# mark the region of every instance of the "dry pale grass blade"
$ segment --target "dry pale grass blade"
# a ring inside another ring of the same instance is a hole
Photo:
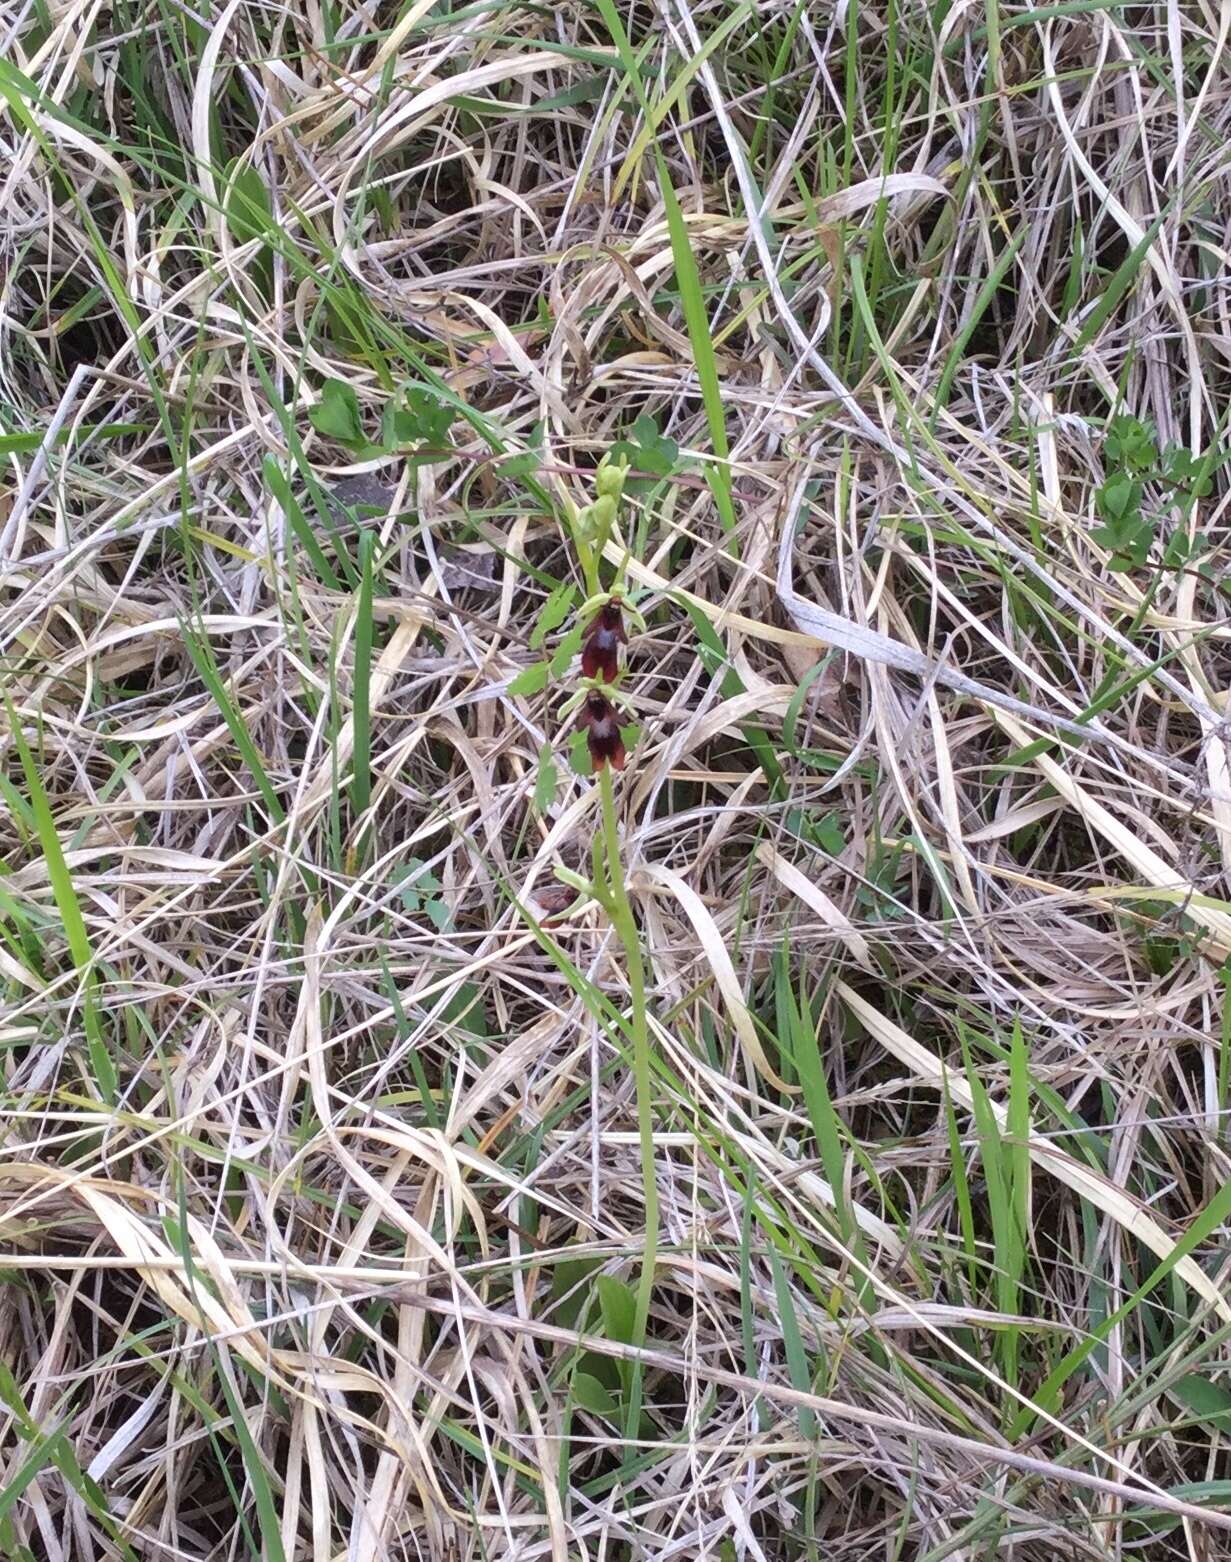
[[[776,1089],[788,1089],[769,1064],[721,933],[714,919],[700,898],[681,876],[659,865],[647,865],[641,872],[650,883],[660,885],[679,902],[700,944],[703,962],[710,971],[726,1006],[741,1047],[757,1073]]]
[[[1128,1500],[1144,1500],[1166,1512],[1179,1514],[1221,1530],[1231,1530],[1231,1515],[1209,1511],[1164,1493],[1150,1491],[1003,1447],[981,1443],[940,1428],[901,1427],[890,1414],[834,1400],[782,1384],[769,1384],[720,1369],[711,1369],[712,1381],[756,1397],[762,1396],[785,1405],[809,1410],[887,1432],[904,1432],[934,1446],[962,1450],[983,1459],[1063,1484],[1068,1483]],[[548,1325],[531,1323],[488,1312],[472,1315],[490,1331],[509,1330],[568,1345],[581,1345],[602,1355],[676,1371],[687,1370],[687,1363],[666,1353],[640,1349],[597,1336],[577,1336]],[[412,1305],[439,1311],[442,1304],[418,1297]]]
[[[816,912],[823,922],[835,931],[855,961],[866,974],[875,974],[867,940],[827,895],[792,863],[787,860],[768,843],[762,843],[756,850],[757,859],[766,866],[785,887]]]
[[[1215,951],[1225,957],[1231,950],[1231,909],[1225,910],[1197,891],[1197,886],[1176,871],[1166,858],[1147,844],[1140,829],[1134,830],[1117,818],[1058,763],[1045,754],[1033,761],[1058,794],[1139,873],[1146,883],[1182,899],[1192,919],[1212,937]],[[1023,748],[1030,739],[1024,729],[1000,712],[997,719]],[[1177,855],[1172,842],[1164,835],[1173,862]]]

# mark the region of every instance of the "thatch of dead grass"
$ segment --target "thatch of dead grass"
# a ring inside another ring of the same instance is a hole
[[[146,5],[6,0],[0,7],[0,538],[6,715],[0,931],[4,1104],[0,1197],[0,1547],[12,1558],[825,1558],[1215,1558],[1231,1529],[1227,1292],[1231,784],[1226,753],[1227,11],[1206,5],[573,6]],[[623,858],[649,972],[658,1242],[646,1344],[629,1343],[646,1209],[620,948],[591,901],[564,906],[554,868],[587,872],[599,805],[557,714],[574,674],[511,683],[565,639],[576,567],[560,519],[619,439],[641,473],[620,541],[645,619],[626,682],[642,732],[619,790]],[[408,409],[412,457],[365,448],[389,407]]]

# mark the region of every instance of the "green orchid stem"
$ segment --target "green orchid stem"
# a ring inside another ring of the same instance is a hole
[[[582,571],[584,589],[587,599],[600,593],[600,579],[597,553],[581,535],[574,535],[575,548]]]
[[[573,527],[574,544],[581,568],[586,599],[603,594],[600,566],[611,535],[612,526],[610,522],[585,536],[580,526]],[[622,563],[614,581],[612,590],[619,586],[624,568]]]
[[[650,1045],[645,986],[645,970],[638,930],[627,893],[621,856],[611,766],[603,764],[599,773],[609,912],[626,959],[631,1001],[630,1021],[643,1189],[645,1230],[643,1256],[636,1298],[632,1344],[640,1347],[645,1345],[656,1263],[659,1217],[653,1131]],[[640,1423],[642,1392],[642,1370],[639,1362],[632,1365],[626,1411],[625,1436],[636,1437]]]

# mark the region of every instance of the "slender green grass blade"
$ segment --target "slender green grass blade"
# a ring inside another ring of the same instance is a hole
[[[367,811],[371,796],[371,723],[370,688],[373,642],[373,558],[375,537],[365,529],[360,540],[360,585],[354,636],[353,743],[353,777],[351,789],[351,802],[356,825]]]
[[[771,1250],[769,1256],[789,1375],[793,1386],[804,1392],[813,1392],[812,1375],[784,1265],[778,1254]],[[801,1435],[808,1440],[816,1437],[817,1427],[815,1414],[809,1407],[799,1407],[798,1418]]]
[[[278,823],[284,822],[285,812],[266,772],[259,753],[240,711],[231,698],[215,665],[211,646],[204,635],[199,635],[185,622],[182,626],[183,639],[198,673],[218,708],[247,767],[252,775],[272,817]]]
[[[677,281],[706,414],[712,447],[717,460],[706,467],[706,475],[714,495],[721,523],[728,533],[733,533],[737,526],[728,461],[729,450],[721,388],[710,323],[705,304],[700,275],[683,214],[661,151],[656,148],[659,179],[665,207]]]
[[[20,719],[6,691],[5,702],[11,731],[23,771],[40,844],[46,863],[54,897],[73,962],[83,981],[83,1016],[89,1059],[95,1082],[104,1101],[113,1106],[118,1102],[118,1079],[114,1063],[104,1037],[97,1001],[92,949],[84,918],[56,827],[49,799],[22,728]]]

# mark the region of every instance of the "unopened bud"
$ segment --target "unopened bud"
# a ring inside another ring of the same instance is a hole
[[[615,521],[617,510],[617,502],[615,497],[609,493],[600,492],[599,497],[588,507],[590,524],[598,534],[609,529]]]
[[[595,480],[596,491],[601,498],[610,498],[618,503],[622,495],[626,472],[626,467],[604,460],[597,470]]]

